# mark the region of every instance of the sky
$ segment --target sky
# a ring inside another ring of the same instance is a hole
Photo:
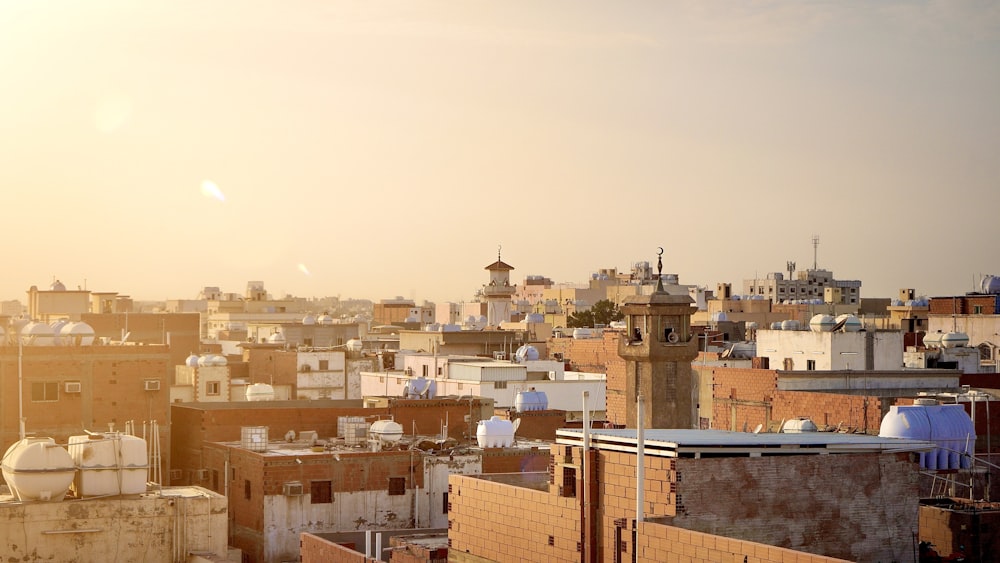
[[[540,274],[559,282],[583,282],[601,267],[628,271],[636,261],[653,261],[662,246],[665,272],[678,273],[681,283],[713,287],[785,270],[787,261],[832,270],[837,279],[861,279],[863,297],[894,297],[903,286],[929,296],[970,292],[980,276],[1000,272],[1000,2],[926,1],[467,1],[3,0],[0,4],[0,180],[5,247],[0,255],[0,299],[22,299],[31,285],[114,291],[142,300],[193,298],[207,285],[242,294],[249,280],[261,280],[274,296],[464,301],[483,285],[499,248],[515,282]]]

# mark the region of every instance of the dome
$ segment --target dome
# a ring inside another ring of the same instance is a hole
[[[316,323],[316,317],[310,314],[307,314],[302,320],[302,324],[305,325],[315,325]]]
[[[811,330],[815,332],[830,332],[835,324],[835,320],[833,316],[824,314],[817,314],[812,317],[809,324]]]
[[[199,358],[197,354],[192,354],[185,359],[185,365],[189,367],[198,367],[199,363]]]
[[[66,289],[65,285],[61,282],[61,281],[57,280],[50,285],[50,290],[53,291],[65,291]]]

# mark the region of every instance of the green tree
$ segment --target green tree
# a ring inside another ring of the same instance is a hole
[[[597,324],[607,325],[614,321],[622,320],[624,316],[622,312],[614,302],[605,299],[597,302],[588,310],[584,311],[579,311],[570,315],[567,320],[567,327],[572,328],[594,327]]]

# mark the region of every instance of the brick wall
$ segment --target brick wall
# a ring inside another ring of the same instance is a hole
[[[302,533],[300,543],[300,562],[305,563],[376,563],[380,560],[367,558],[361,553],[356,551],[350,547],[343,546],[309,533]]]
[[[715,562],[716,561],[758,563],[831,563],[847,561],[758,543],[738,540],[692,531],[652,522],[644,522],[638,526],[638,562],[693,561]]]
[[[690,530],[855,561],[898,561],[911,555],[913,535],[917,528],[917,467],[908,454],[837,454],[695,459],[679,459],[676,463],[676,516],[663,522]]]
[[[623,560],[630,560],[632,547],[630,525],[636,514],[636,454],[601,450],[599,454],[597,475],[600,509],[599,554],[603,555],[603,561],[615,561],[616,550],[625,546]],[[644,456],[645,475],[644,510],[646,516],[662,516],[675,514],[676,494],[671,484],[674,480],[676,460],[660,457]],[[627,545],[621,546],[622,540]]]
[[[1000,561],[1000,503],[974,503],[959,499],[940,498],[928,500],[919,507],[919,541],[930,541],[939,555],[946,557],[954,553],[964,553],[969,561],[977,561],[988,563]]]
[[[500,562],[572,562],[581,560],[581,542],[582,538],[579,501],[575,498],[558,496],[540,488],[548,485],[548,475],[543,473],[516,476],[520,479],[508,483],[477,477],[452,475],[449,479],[451,510],[449,514],[449,554],[466,552]]]
[[[717,429],[742,431],[745,426],[747,430],[752,430],[759,424],[765,425],[768,420],[769,406],[777,389],[777,371],[747,368],[715,368],[711,370],[713,387],[712,428]]]
[[[532,448],[528,449],[518,448],[483,448],[482,453],[482,474],[523,473],[547,471],[550,461],[550,454],[548,450]]]
[[[436,541],[431,545],[424,545],[418,541],[413,541],[410,536],[406,537],[393,536],[389,540],[390,547],[396,548],[391,551],[389,559],[390,563],[446,563],[448,560],[448,547],[439,545]]]
[[[771,414],[772,421],[790,420],[800,417],[809,417],[820,430],[838,428],[842,430],[878,435],[881,421],[887,411],[891,401],[884,401],[880,397],[848,395],[829,393],[794,391],[776,391],[773,396]]]

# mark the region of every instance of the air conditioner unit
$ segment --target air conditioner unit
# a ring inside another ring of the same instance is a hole
[[[144,390],[149,391],[156,391],[160,390],[160,380],[144,380]]]
[[[303,487],[302,483],[298,482],[287,482],[283,484],[283,496],[301,496],[303,493]]]
[[[66,382],[64,386],[64,391],[67,393],[80,393],[82,389],[82,386],[80,382]]]

